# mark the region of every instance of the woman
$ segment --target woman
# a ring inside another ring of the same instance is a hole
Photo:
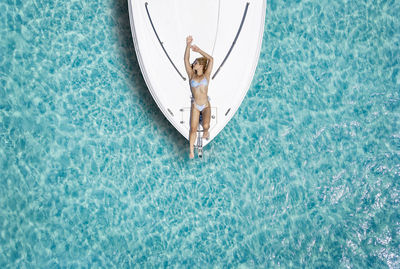
[[[209,132],[211,113],[211,107],[207,93],[208,93],[208,86],[213,65],[213,58],[195,45],[191,45],[193,40],[192,36],[188,36],[186,40],[186,48],[184,58],[185,66],[189,79],[190,88],[192,93],[192,100],[190,122],[190,132],[189,136],[190,150],[189,158],[194,158],[194,144],[196,137],[197,130],[199,122],[200,112],[202,112],[203,122],[203,138],[208,139],[210,135]],[[191,65],[189,61],[190,55],[190,49],[201,54],[203,57],[196,59]]]

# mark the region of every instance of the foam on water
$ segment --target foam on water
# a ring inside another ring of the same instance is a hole
[[[126,1],[33,1],[5,0],[0,6],[0,267],[118,267],[239,267],[372,267],[400,268],[400,71],[400,3],[396,1],[316,1],[268,1],[264,38],[259,64],[250,90],[238,112],[226,127],[205,149],[205,159],[188,160],[188,143],[166,120],[149,94],[140,72],[132,42]]]

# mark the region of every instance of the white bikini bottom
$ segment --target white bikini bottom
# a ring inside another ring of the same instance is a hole
[[[191,100],[194,105],[195,105],[196,109],[197,109],[201,112],[202,111],[207,107],[207,103],[202,105],[199,105],[195,102],[194,97],[191,97]],[[210,99],[208,96],[208,101],[210,101]]]

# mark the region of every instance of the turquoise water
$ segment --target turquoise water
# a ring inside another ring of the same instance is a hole
[[[205,159],[188,160],[188,143],[165,119],[148,92],[140,72],[132,43],[126,0],[77,1],[5,0],[0,4],[0,268],[125,268],[129,267],[146,268],[173,267],[181,268],[238,267],[250,268],[293,267],[322,268],[400,268],[400,34],[400,1],[355,1],[349,0],[269,1],[261,56],[253,82],[241,107],[226,127],[205,149]]]

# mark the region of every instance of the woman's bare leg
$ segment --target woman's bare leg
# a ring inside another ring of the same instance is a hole
[[[209,132],[211,116],[211,106],[209,102],[206,108],[204,109],[202,115],[203,113],[203,138],[208,139],[209,139],[210,135]]]
[[[197,135],[197,131],[199,120],[200,113],[194,106],[194,104],[193,103],[191,108],[190,125],[190,132],[189,136],[190,150],[190,154],[189,156],[191,159],[194,158],[194,143]]]

